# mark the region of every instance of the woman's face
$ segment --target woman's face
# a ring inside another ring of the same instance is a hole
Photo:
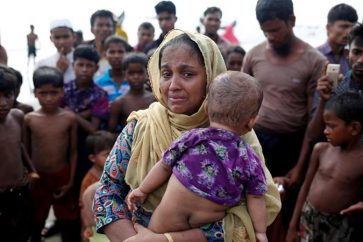
[[[197,53],[190,47],[186,45],[182,45],[178,46],[170,46],[165,48],[162,55],[160,65],[160,88],[164,102],[166,103],[169,110],[175,113],[180,114],[192,115],[198,111],[206,95],[207,76],[205,67],[199,61]]]

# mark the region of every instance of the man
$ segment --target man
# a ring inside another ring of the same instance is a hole
[[[357,13],[355,9],[349,5],[343,3],[337,5],[330,9],[327,19],[328,21],[326,28],[328,37],[326,42],[322,45],[317,48],[328,60],[331,64],[340,64],[340,71],[344,76],[350,68],[347,56],[349,51],[345,49],[348,42],[348,38],[349,34],[353,27],[356,23],[358,19]]]
[[[305,159],[298,160],[304,137],[305,130],[316,84],[316,80],[320,77],[321,71],[326,62],[325,58],[314,48],[295,36],[293,29],[295,25],[295,18],[292,0],[258,0],[256,8],[256,14],[261,28],[267,40],[250,50],[246,55],[242,69],[245,72],[253,76],[261,83],[264,93],[264,98],[255,128],[256,133],[262,146],[267,165],[273,177],[282,176],[295,177],[301,174]],[[292,213],[296,196],[296,191],[286,189],[286,199],[282,209],[283,221],[286,229]]]
[[[225,54],[227,50],[231,45],[229,41],[227,40],[222,36],[221,36],[217,33],[221,25],[222,12],[220,8],[216,7],[208,7],[204,12],[204,17],[200,19],[201,24],[204,26],[205,30],[204,35],[205,35],[211,38],[218,46],[223,54]]]
[[[35,62],[36,52],[36,42],[38,39],[37,33],[36,35],[34,32],[34,25],[30,25],[30,32],[27,36],[28,54],[28,64],[29,66],[29,61],[31,56],[33,57],[33,61]]]
[[[313,141],[317,140],[323,135],[323,131],[325,126],[323,120],[323,113],[325,106],[326,102],[330,99],[331,96],[343,93],[347,91],[355,91],[363,93],[363,25],[358,23],[352,30],[350,34],[349,41],[349,53],[348,57],[349,63],[353,70],[348,71],[344,77],[344,79],[340,82],[335,90],[332,90],[333,82],[325,75],[320,78],[317,83],[317,88],[315,97],[313,105],[316,109],[313,116],[308,128],[308,138]]]
[[[43,66],[49,66],[58,68],[63,74],[64,79],[64,83],[68,83],[70,81],[75,79],[74,71],[72,66],[73,60],[73,47],[75,40],[75,36],[71,22],[67,19],[56,19],[51,22],[50,27],[50,39],[53,43],[58,52],[46,58],[41,60],[36,64],[36,68]]]
[[[174,29],[176,21],[177,21],[176,12],[176,8],[173,2],[169,1],[161,1],[155,6],[155,10],[157,15],[158,23],[159,21],[159,26],[162,32],[157,40],[154,41],[150,44],[145,47],[144,52],[147,54],[149,54],[159,46],[164,38],[164,37],[170,30]]]

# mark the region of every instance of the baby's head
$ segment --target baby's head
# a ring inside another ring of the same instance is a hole
[[[218,123],[237,131],[238,133],[243,134],[251,130],[254,124],[263,99],[263,91],[259,84],[254,78],[247,74],[236,71],[227,71],[217,76],[212,83],[209,89],[208,98],[208,114],[210,122]]]
[[[94,133],[89,135],[86,140],[86,146],[88,153],[88,157],[94,164],[97,168],[103,169],[103,167],[106,161],[107,157],[111,150],[113,146],[116,139],[115,135],[109,132],[105,131],[97,131]]]

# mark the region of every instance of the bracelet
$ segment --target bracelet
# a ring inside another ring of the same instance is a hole
[[[167,238],[168,242],[174,242],[173,238],[172,237],[170,234],[171,233],[164,233],[164,236]]]

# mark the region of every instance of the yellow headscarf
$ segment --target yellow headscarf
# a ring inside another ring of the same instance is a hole
[[[136,119],[137,123],[134,132],[131,154],[125,179],[128,185],[133,189],[138,187],[148,172],[161,157],[163,152],[169,147],[173,140],[177,139],[184,132],[197,127],[205,127],[209,125],[207,115],[204,111],[202,105],[196,113],[190,116],[181,114],[176,114],[169,111],[162,97],[159,87],[160,74],[159,65],[160,50],[164,45],[177,36],[183,34],[187,34],[198,46],[203,56],[204,61],[207,74],[207,91],[210,84],[215,77],[226,70],[225,64],[222,56],[217,46],[210,38],[198,33],[193,34],[180,30],[175,29],[169,33],[150,59],[148,65],[148,70],[153,92],[159,102],[155,102],[146,110],[134,112],[129,116],[128,121]],[[237,241],[249,241],[245,239],[250,237],[250,241],[255,241],[253,226],[247,211],[246,205],[244,203],[228,210],[224,221],[225,241]],[[280,209],[281,205],[279,194],[273,183],[270,173],[264,165],[269,190],[265,197],[267,208],[269,225],[273,221]],[[149,195],[146,201],[143,205],[144,209],[153,210],[159,203],[165,191],[166,185],[160,188]],[[250,132],[243,137],[256,151],[262,157],[263,157],[260,145],[254,132]]]

